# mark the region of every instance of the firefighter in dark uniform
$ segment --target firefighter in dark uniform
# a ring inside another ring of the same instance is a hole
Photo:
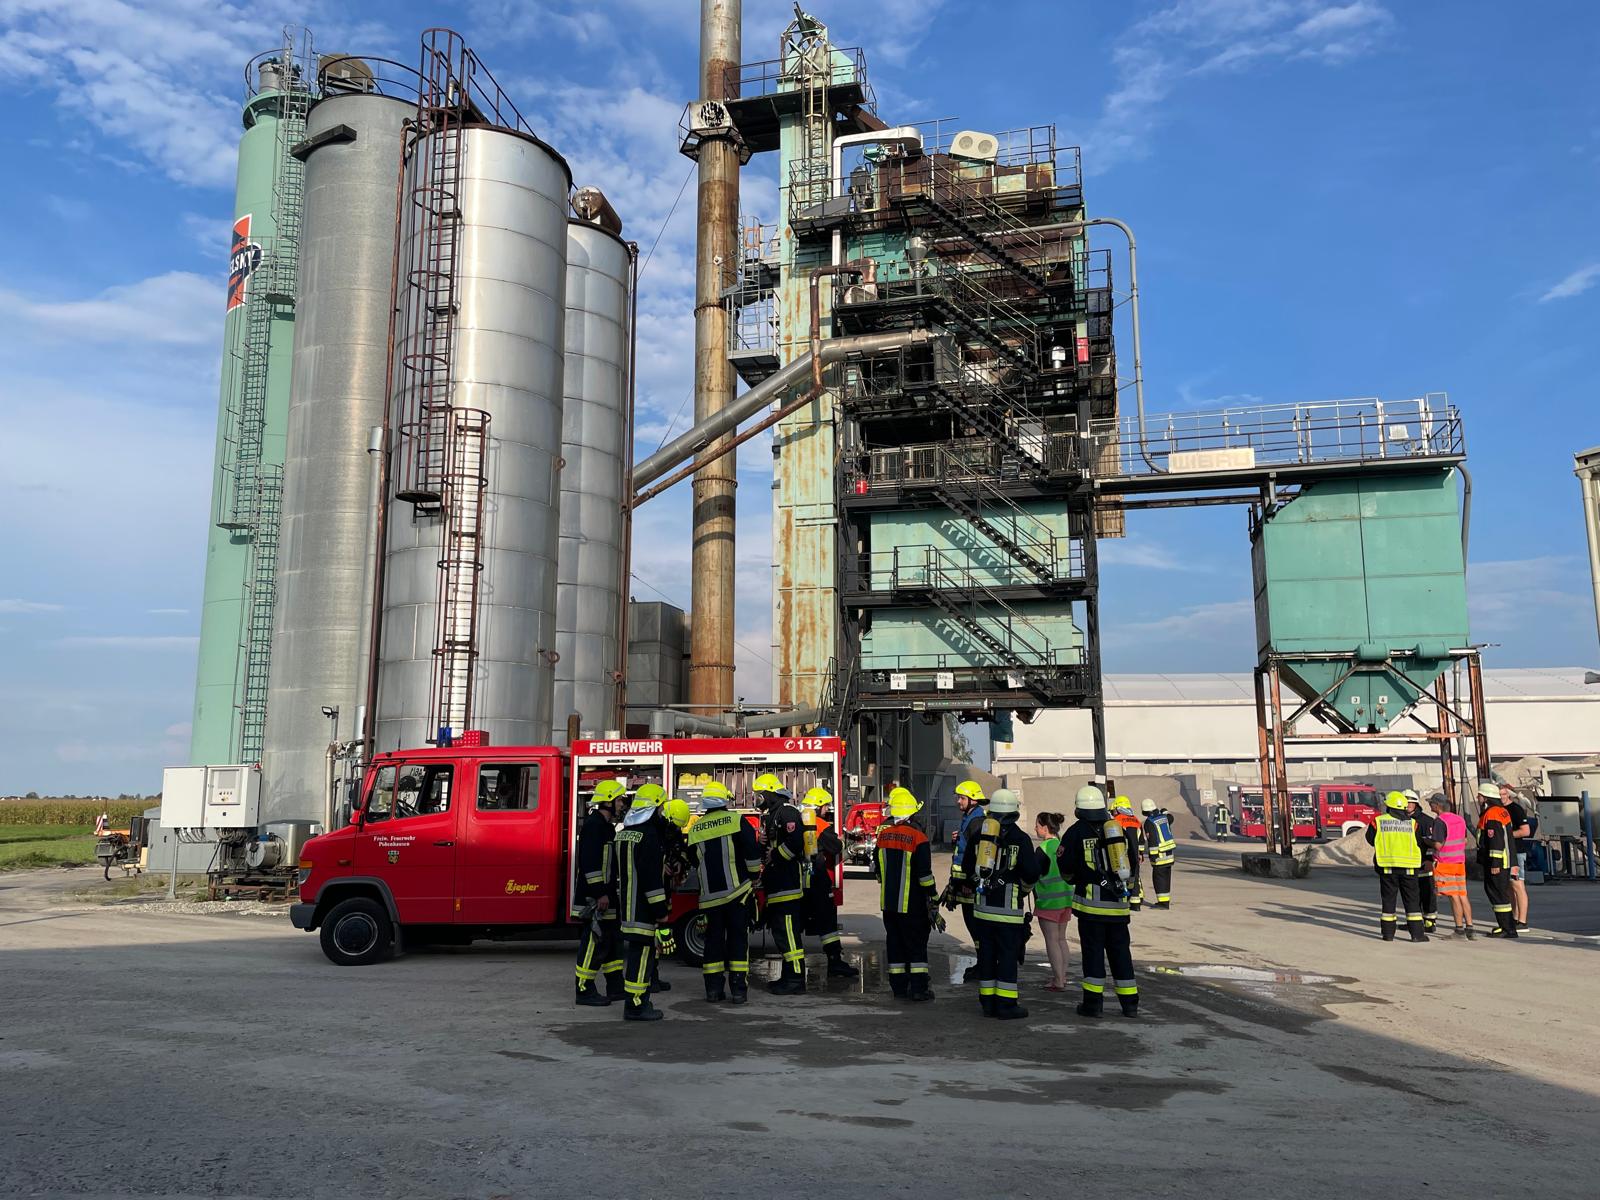
[[[984,1015],[1009,1020],[1029,1015],[1018,1003],[1018,968],[1023,949],[1026,915],[1023,902],[1040,873],[1032,842],[1019,824],[1020,800],[1010,789],[998,789],[988,800],[987,815],[968,846],[962,869],[975,888],[974,918],[979,930],[978,963],[981,1007]]]
[[[980,784],[973,780],[965,780],[955,787],[955,803],[961,815],[950,871],[948,907],[959,906],[965,927],[976,948],[978,933],[973,914],[975,896],[971,881],[964,876],[964,865],[968,845],[987,814],[984,808],[986,798]],[[977,969],[974,965],[964,972],[963,982],[971,982],[977,978]]]
[[[587,1006],[603,1006],[623,997],[623,963],[618,936],[617,880],[613,840],[627,790],[615,779],[598,783],[589,800],[588,813],[580,830],[577,848],[577,871],[570,917],[583,921],[585,909],[594,904],[593,919],[583,923],[576,965],[576,1004]],[[595,981],[603,973],[607,986],[604,995],[597,989]]]
[[[1516,863],[1514,840],[1511,834],[1512,818],[1508,808],[1502,804],[1500,789],[1492,783],[1484,782],[1479,786],[1478,795],[1482,810],[1479,822],[1477,861],[1483,869],[1483,883],[1497,923],[1488,936],[1517,939],[1519,935],[1514,918],[1514,892],[1512,886],[1512,869]]]
[[[1173,835],[1171,814],[1152,799],[1146,798],[1141,803],[1144,843],[1149,856],[1155,908],[1169,909],[1171,905],[1171,883],[1175,857],[1176,842]]]
[[[1114,986],[1124,1017],[1138,1017],[1139,996],[1131,951],[1128,891],[1132,878],[1129,853],[1121,825],[1110,816],[1103,793],[1092,784],[1079,789],[1075,799],[1075,822],[1061,837],[1058,852],[1058,869],[1072,887],[1072,907],[1078,921],[1083,969],[1082,998],[1075,1012],[1086,1017],[1102,1016],[1108,958]]]
[[[658,932],[670,909],[664,879],[664,821],[658,810],[667,798],[663,789],[657,784],[644,784],[636,791],[633,802],[615,839],[618,868],[618,890],[621,909],[620,930],[625,949],[624,985],[627,997],[623,1015],[626,1020],[655,1021],[664,1015],[651,1004],[650,997]]]
[[[1132,879],[1128,887],[1129,911],[1136,912],[1141,910],[1143,898],[1142,866],[1145,855],[1145,847],[1142,823],[1133,813],[1129,797],[1118,795],[1113,801],[1112,814],[1117,823],[1122,827],[1129,857]]]
[[[707,1002],[743,1004],[747,1001],[747,977],[749,966],[749,926],[747,902],[761,868],[761,852],[755,832],[743,817],[729,809],[731,797],[726,785],[711,781],[702,790],[703,815],[689,826],[686,837],[699,877],[698,911],[705,919],[705,956],[702,968]]]
[[[880,892],[880,906],[886,934],[886,955],[891,991],[896,998],[917,1001],[933,1001],[927,950],[933,917],[938,899],[929,840],[911,821],[923,807],[907,788],[894,788],[889,795],[889,821],[877,831],[875,856]]]
[[[1402,793],[1407,805],[1406,812],[1416,823],[1422,842],[1422,862],[1417,875],[1420,910],[1422,914],[1424,932],[1431,934],[1436,932],[1438,895],[1435,876],[1439,847],[1445,839],[1446,830],[1436,817],[1423,809],[1418,793],[1412,789],[1404,789]]]
[[[843,844],[830,822],[832,798],[825,788],[812,787],[801,797],[802,819],[809,851],[814,840],[815,849],[809,856],[810,875],[803,900],[804,932],[808,935],[819,937],[828,962],[827,973],[830,977],[857,978],[861,971],[843,958],[842,936],[834,894],[834,872],[843,855]]]
[[[768,927],[780,949],[783,961],[780,978],[769,983],[766,990],[773,995],[797,995],[806,993],[805,958],[801,937],[807,866],[803,821],[789,791],[775,774],[765,773],[757,777],[752,787],[762,814],[760,838],[765,854],[761,879]]]
[[[1375,869],[1380,882],[1381,936],[1386,942],[1395,940],[1397,926],[1396,899],[1403,903],[1410,939],[1414,942],[1428,942],[1420,900],[1418,877],[1421,871],[1425,848],[1431,845],[1431,825],[1425,830],[1419,821],[1407,813],[1407,801],[1400,791],[1391,791],[1386,795],[1385,808],[1366,832],[1366,841],[1374,847]]]

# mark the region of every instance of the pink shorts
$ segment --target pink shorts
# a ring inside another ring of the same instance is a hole
[[[1035,913],[1039,920],[1065,924],[1071,917],[1071,911],[1068,907],[1059,909],[1036,909]]]

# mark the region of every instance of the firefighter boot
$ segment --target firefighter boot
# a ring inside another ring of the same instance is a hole
[[[981,994],[979,998],[983,1017],[994,1017],[996,1014],[996,998],[991,994]]]
[[[1009,997],[996,999],[994,1016],[1001,1020],[1006,1020],[1026,1018],[1029,1014],[1027,1009],[1019,1004],[1017,1000]]]
[[[826,947],[828,963],[827,972],[828,977],[836,977],[857,978],[860,974],[859,969],[844,959],[841,946],[837,943],[831,943]]]
[[[1424,928],[1424,923],[1419,919],[1409,918],[1407,923],[1410,940],[1416,943],[1424,943],[1430,940],[1428,935]]]
[[[1119,996],[1122,1015],[1126,1018],[1137,1018],[1139,1014],[1139,998],[1136,994],[1131,996]]]
[[[748,998],[747,976],[741,972],[733,972],[728,975],[728,984],[729,1002],[738,1005],[746,1003]]]
[[[897,999],[906,999],[909,995],[909,986],[907,976],[902,972],[892,972],[889,977],[890,986],[893,997]]]
[[[664,1014],[653,1006],[647,994],[639,1003],[630,998],[629,1002],[624,1006],[624,1019],[630,1021],[657,1021],[663,1019]]]
[[[616,1001],[623,1000],[626,996],[623,972],[620,968],[605,974],[606,990],[605,995],[609,1000]]]
[[[907,993],[907,999],[916,1002],[926,1002],[935,1000],[935,994],[931,988],[928,976],[919,973],[911,978]]]
[[[1491,937],[1504,937],[1514,939],[1519,937],[1515,924],[1514,917],[1510,912],[1496,913],[1497,927],[1490,932]]]
[[[785,960],[779,980],[770,982],[767,986],[768,993],[772,995],[787,996],[806,994],[806,981],[803,971]]]
[[[1082,998],[1075,1011],[1079,1016],[1098,1018],[1102,1016],[1104,998],[1102,992],[1093,992],[1085,989],[1082,994]]]
[[[726,1000],[724,976],[721,972],[713,975],[705,975],[704,979],[706,998],[709,1003],[720,1003]]]
[[[672,984],[661,977],[659,969],[659,961],[653,969],[652,979],[649,990],[653,993],[661,992],[662,993],[672,990]]]
[[[1382,941],[1391,942],[1395,940],[1397,922],[1391,919],[1387,920],[1380,920]]]
[[[593,980],[577,983],[575,1003],[580,1006],[591,1006],[596,1007],[609,1006],[611,1000],[606,995],[602,995],[597,989]]]

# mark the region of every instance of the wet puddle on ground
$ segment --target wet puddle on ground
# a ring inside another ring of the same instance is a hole
[[[1334,976],[1273,969],[1264,969],[1222,964],[1192,964],[1175,966],[1156,966],[1148,968],[1153,974],[1174,975],[1192,979],[1242,983],[1293,985],[1318,985],[1351,982]]]

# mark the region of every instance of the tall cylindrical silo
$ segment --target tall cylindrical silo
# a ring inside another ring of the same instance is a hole
[[[562,158],[530,136],[498,128],[469,127],[458,134],[430,133],[412,158],[414,170],[459,161],[459,181],[428,182],[432,197],[455,196],[454,315],[449,368],[452,408],[484,411],[490,417],[482,473],[486,480],[481,527],[476,540],[476,632],[471,674],[471,724],[499,745],[542,744],[550,735],[554,677],[563,367],[567,204],[571,176]],[[376,735],[379,750],[425,745],[435,739],[434,678],[447,516],[391,497]],[[438,139],[460,136],[459,155],[436,154]],[[420,233],[412,228],[401,251],[406,262]],[[391,412],[407,403],[398,377]]]
[[[574,220],[568,227],[568,243],[559,562],[557,610],[557,652],[553,733],[556,743],[564,743],[568,714],[579,713],[584,730],[614,728],[618,672],[623,668],[620,651],[624,526],[622,505],[625,464],[631,253],[622,239],[595,225]]]
[[[279,502],[295,317],[296,230],[299,222],[300,164],[286,153],[299,138],[309,97],[308,62],[292,45],[252,60],[238,157],[212,497],[205,566],[190,752],[193,764],[237,763],[260,754],[260,723],[264,714]]]
[[[415,104],[374,93],[327,95],[310,111],[303,146],[305,195],[300,257],[300,294],[287,437],[278,581],[263,768],[263,819],[323,818],[326,787],[328,742],[359,737],[358,710],[364,699],[376,456],[368,453],[369,431],[383,421],[402,125],[415,111]],[[337,709],[336,722],[323,715],[323,708]]]

